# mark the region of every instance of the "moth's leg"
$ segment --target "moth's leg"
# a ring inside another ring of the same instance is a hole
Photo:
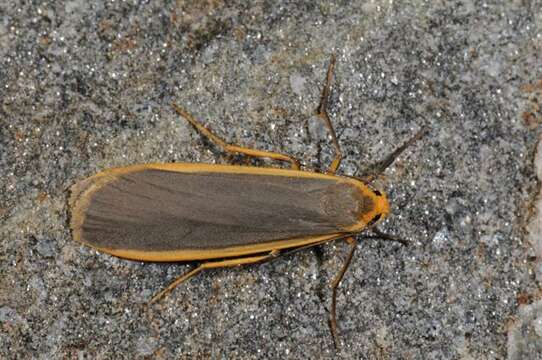
[[[336,60],[334,55],[332,55],[328,68],[326,77],[323,89],[321,95],[320,102],[316,111],[316,115],[322,119],[325,123],[329,130],[331,135],[333,145],[335,149],[335,157],[328,169],[326,173],[334,174],[340,165],[342,157],[342,153],[337,139],[336,134],[327,111],[327,107],[330,93],[330,86],[333,76],[334,69]]]
[[[365,182],[369,183],[384,172],[406,149],[424,136],[429,132],[428,128],[423,127],[412,137],[403,144],[396,149],[390,154],[380,161],[370,166],[367,174],[361,177]]]
[[[202,263],[197,267],[180,276],[167,287],[154,296],[147,304],[151,305],[170,293],[174,288],[206,269],[233,267],[248,264],[261,263],[273,259],[279,255],[279,250],[274,250],[265,255],[254,256],[250,257],[229,259],[220,261],[214,261]]]
[[[338,287],[344,276],[351,262],[354,253],[358,243],[354,237],[349,237],[344,240],[350,245],[350,250],[345,260],[341,269],[333,281],[331,285],[332,289],[332,299],[330,315],[330,327],[335,347],[337,350],[339,347],[338,330],[336,318],[336,301],[337,291]]]
[[[202,134],[217,146],[222,148],[225,151],[231,153],[240,153],[252,157],[268,158],[281,161],[286,161],[291,163],[291,168],[298,171],[300,168],[299,161],[291,156],[279,153],[253,149],[235,145],[228,144],[224,140],[220,138],[205,127],[189,113],[184,109],[173,103],[172,105],[177,113],[187,120],[190,123]]]

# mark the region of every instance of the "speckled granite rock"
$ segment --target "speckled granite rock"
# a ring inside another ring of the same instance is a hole
[[[533,154],[541,132],[542,8],[541,2],[410,1],[314,2],[216,2],[77,1],[37,3],[4,1],[0,9],[0,358],[242,358],[491,359],[533,357],[540,348],[540,279],[535,278],[537,255],[526,229],[539,188],[533,168]],[[347,250],[342,242],[299,253],[261,266],[208,272],[189,281],[146,313],[144,303],[190,265],[137,263],[99,254],[72,241],[68,228],[67,188],[77,180],[105,168],[143,162],[226,162],[230,159],[199,136],[170,109],[172,100],[183,105],[227,140],[262,149],[284,151],[300,159],[307,169],[324,169],[334,155],[325,129],[313,115],[329,56],[333,51],[339,58],[331,102],[333,119],[345,156],[341,173],[358,175],[425,124],[432,133],[402,156],[378,183],[391,197],[392,214],[381,229],[413,241],[410,247],[363,239],[337,298],[342,348],[335,353],[327,324],[330,293],[328,286]]]

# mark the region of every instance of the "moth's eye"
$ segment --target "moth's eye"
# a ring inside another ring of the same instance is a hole
[[[378,196],[382,196],[382,193],[378,190],[374,190],[374,193]]]
[[[369,227],[373,225],[381,219],[382,215],[383,214],[377,214],[373,217],[372,221],[371,219],[367,225]]]

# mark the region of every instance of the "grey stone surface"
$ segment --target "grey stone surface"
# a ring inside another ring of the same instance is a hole
[[[0,358],[273,358],[470,359],[535,358],[540,347],[540,280],[535,277],[535,237],[525,235],[539,189],[533,166],[533,154],[541,132],[542,64],[542,5],[540,1],[477,2],[473,1],[422,2],[418,1],[314,2],[215,2],[136,1],[0,2]],[[380,229],[413,241],[410,247],[363,239],[337,297],[342,350],[334,351],[327,323],[330,294],[328,284],[342,263],[347,246],[337,242],[259,266],[209,272],[196,277],[145,313],[144,303],[190,265],[183,264],[142,264],[103,255],[72,241],[68,228],[67,188],[76,181],[105,168],[145,162],[225,162],[230,159],[205,141],[171,111],[172,100],[183,105],[227,140],[262,149],[283,151],[301,159],[306,169],[324,169],[334,156],[325,130],[313,115],[330,53],[337,53],[338,62],[331,103],[333,119],[345,157],[340,173],[360,176],[371,162],[382,158],[424,125],[431,129],[430,134],[400,157],[377,184],[389,194],[393,212]]]

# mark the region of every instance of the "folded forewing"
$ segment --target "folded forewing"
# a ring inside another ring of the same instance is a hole
[[[327,178],[208,172],[186,172],[138,168],[134,171],[115,175],[112,180],[105,182],[92,191],[85,200],[85,208],[74,230],[79,232],[80,240],[93,246],[100,248],[164,251],[188,249],[218,249],[227,247],[262,243],[285,239],[341,232],[343,228],[356,222],[356,214],[359,210],[359,193],[351,184]]]

